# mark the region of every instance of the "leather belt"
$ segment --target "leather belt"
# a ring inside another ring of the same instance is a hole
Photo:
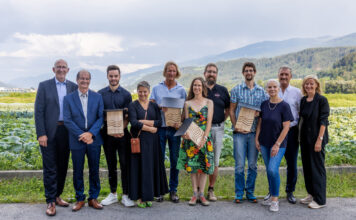
[[[64,122],[62,121],[57,121],[57,125],[64,125]]]

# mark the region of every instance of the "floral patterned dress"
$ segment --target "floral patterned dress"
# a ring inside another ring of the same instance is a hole
[[[191,140],[187,140],[183,139],[180,149],[179,154],[177,169],[185,170],[189,173],[205,173],[211,175],[214,170],[214,154],[210,134],[209,135],[205,145],[199,150],[195,144]],[[205,105],[199,112],[195,112],[189,105],[189,118],[194,118],[194,121],[201,129],[205,131],[207,122],[208,109]]]

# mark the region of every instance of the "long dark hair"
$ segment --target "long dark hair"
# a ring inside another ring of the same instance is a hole
[[[195,81],[197,80],[201,81],[202,85],[202,96],[206,98],[207,98],[207,88],[205,82],[205,80],[201,77],[197,77],[193,79],[191,83],[189,91],[187,100],[190,100],[194,98],[195,96],[193,90],[193,86]]]

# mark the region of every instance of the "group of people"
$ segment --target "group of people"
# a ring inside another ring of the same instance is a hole
[[[328,116],[330,111],[327,99],[321,95],[320,83],[316,77],[312,76],[305,77],[302,84],[302,91],[290,85],[292,70],[288,67],[280,67],[277,80],[268,80],[264,89],[255,83],[256,67],[252,62],[243,63],[242,72],[244,81],[229,92],[224,86],[217,84],[218,68],[214,63],[206,64],[203,77],[194,78],[187,94],[183,86],[176,81],[182,75],[176,63],[170,61],[165,64],[163,72],[164,80],[152,88],[146,80],[137,84],[138,99],[133,101],[130,93],[120,85],[121,72],[119,66],[111,65],[107,67],[108,86],[96,92],[89,89],[91,74],[86,70],[79,71],[76,78],[77,84],[66,79],[69,68],[65,60],[60,59],[55,62],[53,69],[55,77],[39,84],[35,104],[35,120],[37,136],[41,150],[43,162],[43,178],[47,205],[46,214],[52,216],[56,214],[56,205],[68,208],[69,204],[61,198],[65,182],[70,152],[72,156],[73,172],[73,182],[77,200],[71,211],[78,211],[85,206],[84,181],[83,172],[86,154],[88,160],[89,176],[88,205],[96,209],[118,202],[117,187],[117,157],[120,163],[122,192],[121,201],[124,206],[152,207],[152,201],[163,202],[165,194],[169,193],[169,199],[176,204],[180,201],[177,193],[179,170],[185,170],[190,174],[193,194],[188,205],[195,205],[199,202],[206,207],[210,201],[216,201],[217,197],[214,193],[214,186],[217,180],[220,154],[223,147],[224,125],[225,120],[230,117],[232,123],[235,167],[235,203],[243,203],[245,190],[247,202],[258,203],[254,193],[257,165],[258,152],[261,152],[266,168],[269,191],[262,204],[267,205],[271,211],[279,211],[278,197],[280,185],[279,168],[283,155],[287,162],[287,200],[294,205],[297,201],[293,194],[297,179],[297,158],[300,144],[306,188],[309,196],[299,201],[311,208],[324,208],[326,201],[326,175],[324,163],[325,155],[324,148],[328,141]],[[187,133],[181,136],[174,136],[181,123],[176,123],[172,126],[167,126],[164,112],[168,110],[161,105],[165,97],[185,99],[181,120],[190,118],[205,132],[197,145]],[[99,165],[102,144],[107,162],[110,191],[109,195],[99,203],[97,199],[100,191]],[[109,135],[106,112],[114,109],[123,109],[124,133]],[[247,131],[235,126],[242,108],[247,106],[255,110],[251,129]],[[170,174],[168,185],[164,163],[167,144],[169,148]],[[140,153],[131,153],[131,141],[139,138]],[[248,161],[248,173],[245,181],[245,157]],[[204,192],[207,179],[210,179],[206,198]]]

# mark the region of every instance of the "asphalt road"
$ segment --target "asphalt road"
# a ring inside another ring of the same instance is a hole
[[[56,217],[49,217],[45,215],[45,204],[0,204],[0,220],[17,219],[29,219],[33,220],[50,219],[94,219],[98,220],[115,219],[153,219],[157,220],[164,219],[197,219],[202,220],[217,219],[219,220],[226,219],[310,219],[314,220],[321,219],[325,220],[329,219],[338,220],[356,219],[356,198],[331,198],[327,200],[327,207],[321,209],[315,210],[310,209],[306,206],[301,204],[292,205],[287,203],[285,199],[281,199],[280,204],[280,211],[276,213],[269,212],[267,207],[262,206],[260,202],[256,204],[245,202],[241,204],[235,204],[231,201],[220,201],[213,203],[208,207],[204,207],[200,205],[193,207],[188,206],[186,201],[175,204],[168,201],[161,203],[153,203],[153,207],[144,209],[138,208],[126,208],[117,203],[110,206],[106,206],[103,210],[94,210],[93,208],[86,206],[78,212],[72,212],[71,207],[67,208],[58,207]]]

